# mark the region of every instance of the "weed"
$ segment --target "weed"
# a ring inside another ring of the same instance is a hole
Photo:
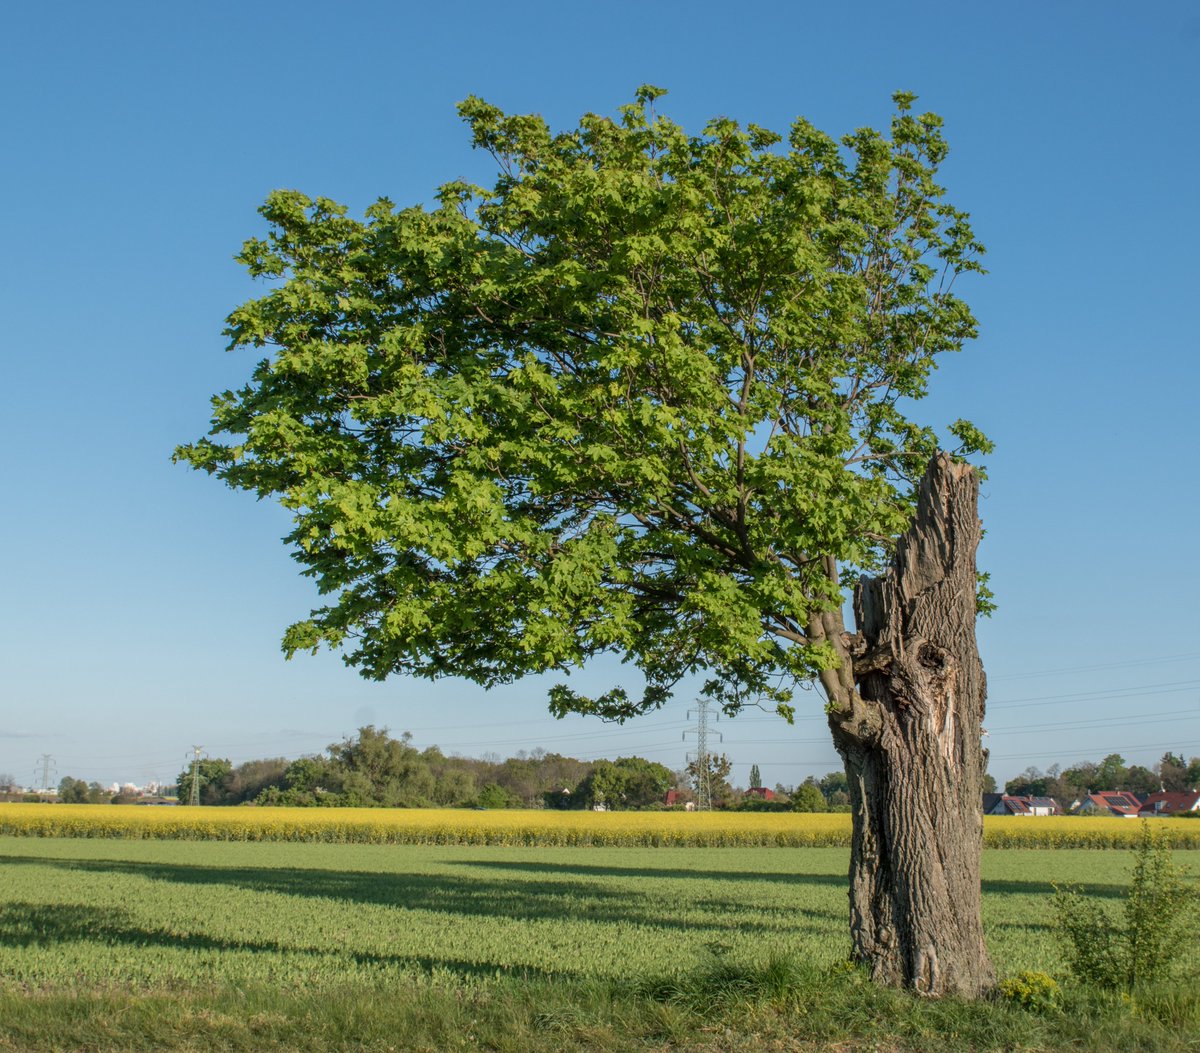
[[[1161,834],[1153,833],[1145,821],[1136,847],[1133,875],[1118,918],[1077,886],[1057,888],[1053,903],[1056,925],[1071,972],[1080,980],[1106,988],[1131,991],[1142,984],[1163,981],[1188,948],[1187,931],[1193,923],[1187,907],[1200,896],[1200,889],[1172,859],[1169,846]]]
[[[1025,971],[1005,979],[999,986],[999,993],[1006,1000],[1027,1009],[1039,1012],[1045,1012],[1059,1009],[1061,1005],[1062,993],[1057,981],[1044,972],[1036,971]]]

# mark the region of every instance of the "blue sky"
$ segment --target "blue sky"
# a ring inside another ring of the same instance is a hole
[[[1200,199],[1200,9],[1193,3],[826,4],[550,3],[414,5],[351,3],[21,4],[8,10],[0,46],[2,144],[0,474],[0,770],[27,781],[40,754],[52,753],[59,773],[93,780],[173,778],[193,742],[232,759],[312,752],[369,721],[471,755],[539,746],[584,757],[638,752],[680,767],[689,698],[625,728],[546,716],[544,680],[486,693],[462,681],[367,683],[329,654],[283,662],[278,636],[315,601],[281,544],[285,514],[169,461],[173,446],[206,430],[209,394],[240,382],[252,361],[223,351],[222,318],[257,290],[231,259],[243,239],[262,230],[255,209],[272,188],[294,187],[363,208],[381,194],[403,204],[427,200],[441,181],[488,178],[488,158],[473,153],[453,105],[468,94],[566,126],[587,111],[613,112],[644,81],[671,89],[658,108],[693,130],[718,113],[782,129],[799,113],[832,134],[887,122],[892,91],[907,88],[945,117],[952,155],[942,171],[952,202],[971,211],[991,273],[963,287],[981,322],[981,339],[940,371],[924,413],[932,423],[970,417],[997,441],[981,511],[989,534],[982,550],[1001,608],[979,631],[992,691],[987,722],[995,775],[1114,753],[1147,765],[1169,748],[1200,755],[1200,582],[1193,542],[1200,511],[1196,432]],[[792,729],[758,713],[719,724],[739,782],[757,761],[768,785],[838,768],[815,696]],[[597,686],[623,674],[609,665],[588,673]]]

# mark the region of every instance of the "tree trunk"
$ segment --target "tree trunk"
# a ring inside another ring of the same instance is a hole
[[[986,683],[975,640],[976,600],[975,552],[981,535],[977,511],[978,481],[973,471],[942,453],[932,461],[921,484],[914,524],[898,543],[893,565],[882,579],[864,578],[854,592],[858,635],[851,644],[854,687],[830,709],[830,723],[848,775],[853,813],[853,843],[850,873],[850,915],[854,957],[867,964],[878,982],[907,986],[928,995],[978,996],[994,985],[994,971],[984,943],[980,913],[981,794],[986,758],[980,742]]]

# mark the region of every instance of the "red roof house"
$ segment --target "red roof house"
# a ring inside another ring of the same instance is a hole
[[[1143,803],[1139,811],[1139,816],[1165,816],[1200,811],[1200,790],[1181,792],[1161,792],[1150,795]]]
[[[1107,814],[1131,818],[1138,816],[1142,803],[1133,793],[1126,791],[1113,791],[1086,795],[1077,809],[1082,814]]]

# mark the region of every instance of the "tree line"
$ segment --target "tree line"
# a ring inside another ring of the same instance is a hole
[[[387,730],[367,726],[318,755],[291,760],[282,757],[255,759],[236,765],[224,758],[200,759],[196,773],[201,805],[226,805],[538,808],[639,810],[665,807],[667,792],[674,789],[676,807],[693,801],[701,769],[695,760],[679,771],[637,756],[591,762],[537,749],[506,759],[446,756],[435,745],[419,751],[408,732],[395,739]],[[1033,765],[1004,784],[1005,794],[1050,797],[1065,803],[1091,792],[1126,790],[1139,794],[1200,788],[1200,759],[1168,751],[1154,766],[1127,765],[1119,753],[1063,768],[1056,764],[1043,771]],[[845,771],[834,771],[793,785],[775,783],[773,801],[745,795],[730,782],[732,763],[725,754],[709,754],[708,775],[714,806],[726,809],[815,812],[847,810],[851,802]],[[132,803],[136,798],[67,775],[59,783],[58,800],[63,803]],[[175,785],[180,802],[190,800],[193,772],[190,764],[181,771]],[[757,765],[751,766],[750,787],[762,787]],[[984,790],[994,793],[997,783],[986,775]]]
[[[227,759],[202,759],[195,767],[201,805],[255,804],[276,806],[407,807],[520,807],[645,809],[662,806],[667,793],[683,776],[658,763],[637,757],[585,761],[538,749],[506,759],[447,756],[436,746],[418,750],[407,731],[398,738],[369,724],[320,754],[290,761],[280,758],[254,760],[235,766]],[[192,765],[181,770],[176,784],[180,801],[189,801],[193,782]]]
[[[1060,801],[1069,801],[1091,792],[1124,790],[1138,794],[1150,794],[1161,791],[1180,792],[1200,787],[1200,756],[1185,761],[1182,754],[1167,752],[1151,769],[1141,765],[1126,765],[1124,758],[1114,752],[1099,762],[1085,761],[1063,768],[1055,764],[1044,772],[1032,766],[1004,785],[1008,795],[1050,797]]]
[[[236,765],[228,758],[204,758],[181,769],[174,788],[180,802],[189,802],[194,780],[202,806],[470,807],[640,810],[687,806],[694,802],[702,768],[694,759],[682,771],[636,756],[589,761],[537,749],[508,758],[447,756],[436,746],[418,750],[407,732],[395,738],[387,730],[366,726],[320,753],[291,760],[281,757],[253,759]],[[776,783],[772,801],[746,794],[731,782],[732,762],[726,754],[708,754],[707,776],[714,807],[725,809],[814,812],[849,809],[846,774],[839,770],[794,786]],[[138,798],[112,792],[98,784],[67,776],[60,781],[58,799],[61,803],[131,803]],[[762,788],[756,765],[751,769],[751,787]],[[667,804],[668,791],[674,791],[671,805]]]
[[[674,790],[674,807],[685,807],[694,800],[701,769],[695,760],[680,772],[638,756],[589,761],[537,749],[506,759],[448,756],[435,746],[418,749],[407,732],[395,738],[387,730],[368,725],[319,754],[288,761],[285,757],[253,760],[235,766],[229,759],[201,759],[195,769],[201,805],[388,807],[463,807],[640,810],[665,808],[668,791]],[[774,802],[746,796],[730,782],[732,763],[725,754],[709,754],[708,779],[715,807],[728,808],[817,811],[849,807],[845,772],[831,772],[819,780],[811,777],[799,787],[776,786]],[[182,802],[190,799],[194,769],[189,765],[178,774],[177,795]]]

